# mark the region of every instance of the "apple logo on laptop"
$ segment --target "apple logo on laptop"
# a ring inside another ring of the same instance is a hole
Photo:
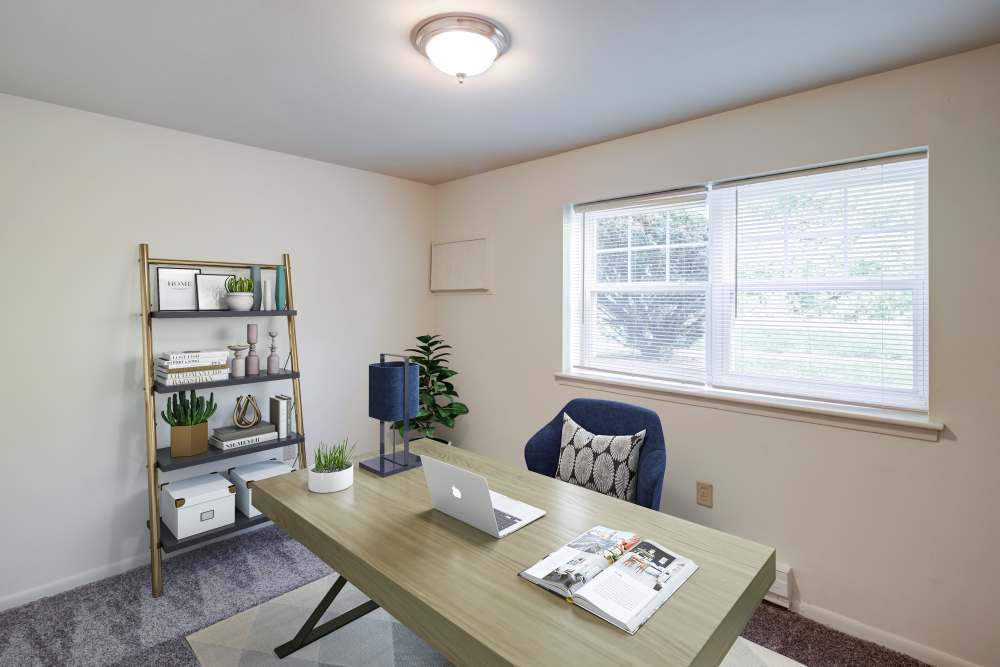
[[[461,492],[456,486],[452,485],[451,490],[452,494],[456,499],[460,499],[462,498],[462,494]]]

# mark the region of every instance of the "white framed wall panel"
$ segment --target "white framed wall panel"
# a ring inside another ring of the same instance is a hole
[[[431,292],[485,292],[490,290],[489,274],[490,274],[487,238],[471,239],[431,244]]]

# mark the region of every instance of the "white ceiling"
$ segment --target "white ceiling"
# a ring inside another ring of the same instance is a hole
[[[430,183],[440,182],[770,98],[1000,41],[1000,0],[462,0],[455,2],[432,0],[3,0],[0,4],[0,91],[8,93]],[[411,26],[428,15],[457,10],[479,13],[500,21],[512,32],[513,48],[488,72],[461,85],[437,71],[409,45]]]

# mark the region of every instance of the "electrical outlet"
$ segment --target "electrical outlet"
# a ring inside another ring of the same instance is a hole
[[[697,504],[705,507],[712,508],[713,506],[714,492],[713,485],[707,482],[697,481],[696,484],[696,500]]]

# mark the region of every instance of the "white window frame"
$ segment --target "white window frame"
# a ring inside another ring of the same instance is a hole
[[[563,383],[590,382],[598,386],[649,390],[658,393],[687,395],[703,399],[717,399],[727,404],[740,404],[787,409],[811,414],[844,416],[865,422],[880,422],[890,428],[914,429],[932,434],[935,441],[944,424],[929,420],[927,340],[928,326],[926,302],[928,297],[927,232],[919,235],[924,271],[922,278],[863,278],[740,281],[739,291],[806,291],[823,290],[852,291],[908,290],[913,297],[913,390],[900,390],[897,404],[877,400],[876,394],[892,396],[892,390],[878,389],[866,394],[855,385],[846,383],[801,381],[801,391],[766,391],[749,387],[747,381],[755,376],[743,373],[737,382],[726,370],[731,348],[727,327],[717,326],[713,301],[721,297],[732,301],[737,286],[719,280],[715,249],[720,230],[707,200],[709,223],[709,280],[696,283],[670,283],[669,278],[669,235],[667,239],[666,281],[645,283],[597,283],[583,278],[581,299],[593,299],[595,292],[612,291],[671,292],[690,291],[704,294],[706,307],[704,348],[706,377],[703,383],[647,375],[631,371],[626,364],[614,367],[587,364],[589,341],[580,340],[580,359],[574,359],[570,348],[573,337],[569,288],[573,278],[568,247],[574,223],[582,225],[584,276],[596,271],[596,239],[587,239],[587,222],[577,207],[567,207],[565,213],[566,233],[564,279],[564,367],[557,377]],[[861,400],[848,402],[822,397],[830,393],[815,388],[849,390],[861,396]],[[586,339],[593,335],[591,322],[581,322],[581,329],[575,334]],[[851,161],[830,166],[836,169],[862,167],[865,161]],[[803,175],[810,170],[792,170],[775,175],[780,178]],[[926,156],[926,149],[898,154],[904,159],[913,159],[919,154]],[[630,277],[632,245],[629,237],[627,270]],[[926,192],[922,201],[924,220],[927,214]],[[582,312],[592,314],[592,301]],[[762,384],[773,383],[773,378],[762,378]],[[835,234],[851,236],[849,229]],[[795,380],[783,383],[791,389]],[[711,186],[705,187],[710,197]],[[775,234],[788,234],[786,229]]]
[[[596,329],[593,319],[595,295],[603,292],[668,294],[679,293],[699,293],[704,295],[706,313],[704,343],[706,350],[709,344],[707,325],[708,319],[710,285],[707,274],[704,281],[670,282],[670,256],[672,248],[703,247],[707,257],[710,252],[710,237],[703,242],[674,244],[670,242],[670,229],[666,231],[666,239],[664,245],[632,246],[631,229],[627,233],[627,245],[623,248],[597,249],[596,234],[588,234],[591,227],[595,229],[601,217],[610,217],[585,210],[575,213],[581,217],[569,224],[580,224],[583,259],[581,307],[583,317],[580,334],[580,360],[574,367],[594,372],[622,374],[629,377],[666,378],[676,382],[696,384],[694,380],[668,374],[652,376],[639,364],[621,360],[614,369],[600,364],[593,354],[592,338]],[[665,249],[665,281],[631,282],[632,252],[639,249]],[[626,282],[602,283],[595,280],[598,254],[624,252],[626,256]],[[671,195],[683,199],[687,194],[703,200],[707,220],[708,214],[707,190],[698,190],[692,195],[690,189],[677,193],[660,193],[663,197],[659,204],[636,205],[627,209],[634,213],[680,207],[691,200],[670,202]],[[618,213],[624,208],[610,208]],[[589,215],[595,215],[597,220],[590,219]]]

